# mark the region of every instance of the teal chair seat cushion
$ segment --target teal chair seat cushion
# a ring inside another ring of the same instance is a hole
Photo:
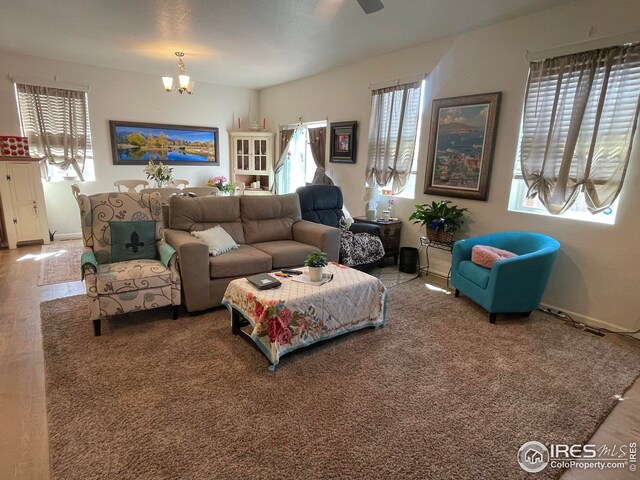
[[[118,262],[142,259],[157,259],[156,232],[156,221],[110,221],[109,223],[111,234],[111,262]]]
[[[491,270],[476,264],[471,261],[466,260],[461,262],[458,267],[458,274],[482,289],[486,289],[489,281]]]

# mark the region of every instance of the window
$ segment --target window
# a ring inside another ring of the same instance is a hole
[[[43,176],[49,181],[60,181],[64,180],[85,181],[95,179],[90,132],[87,93],[83,91],[15,83],[15,88],[21,123],[22,134],[28,138],[32,156],[43,158]]]
[[[405,189],[411,173],[416,151],[418,126],[420,122],[424,80],[385,88],[372,90],[371,116],[369,129],[368,162],[366,172],[366,183],[370,186],[377,185],[382,188],[386,188],[390,186],[393,193],[398,194]]]
[[[276,182],[278,194],[283,194],[295,192],[297,188],[312,182],[317,168],[311,149],[309,137],[309,128],[326,128],[328,122],[324,121],[312,122],[302,123],[298,125],[282,127],[280,131],[293,130],[286,160],[277,174],[277,178]]]
[[[640,104],[640,43],[579,53],[531,63],[524,104],[509,209],[520,212],[559,215],[563,217],[614,224],[616,200],[622,188],[635,134]]]

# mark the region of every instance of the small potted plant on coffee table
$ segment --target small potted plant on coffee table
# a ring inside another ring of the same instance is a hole
[[[309,279],[313,282],[319,282],[322,280],[323,268],[327,266],[328,262],[326,253],[319,250],[315,250],[310,253],[307,257],[305,264],[308,268]]]
[[[416,209],[408,219],[414,220],[414,224],[420,224],[426,227],[427,238],[432,241],[447,243],[453,242],[453,234],[463,223],[464,212],[469,210],[466,208],[459,208],[455,205],[450,205],[452,202],[448,200],[443,200],[439,202],[432,202],[431,204],[415,205]]]

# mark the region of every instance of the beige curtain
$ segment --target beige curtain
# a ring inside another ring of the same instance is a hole
[[[369,131],[368,148],[368,161],[366,171],[366,181],[369,186],[377,185],[383,187],[391,182],[393,194],[400,193],[404,188],[410,174],[415,148],[420,109],[421,81],[371,91],[372,92],[371,115]]]
[[[322,184],[333,185],[334,183],[331,178],[327,175],[325,170],[326,132],[326,127],[320,127],[316,128],[308,128],[310,149],[316,166],[316,169],[312,183],[315,184]]]
[[[85,92],[80,91],[31,85],[16,84],[23,127],[24,131],[28,138],[32,156],[43,157],[43,176],[48,179],[51,177],[49,169],[53,166],[64,171],[71,167],[80,181],[84,181],[83,172],[89,138],[88,111]]]
[[[292,129],[280,130],[280,156],[277,160],[274,166],[274,180],[271,191],[276,194],[278,194],[278,178],[279,174],[283,168],[287,159],[289,152],[289,144],[295,130]]]
[[[622,187],[636,129],[640,104],[640,43],[591,51],[531,63],[523,113],[521,140],[519,151],[521,173],[528,187],[528,197],[538,196],[541,202],[550,213],[561,214],[572,206],[580,192],[584,191],[588,210],[594,214],[606,209],[615,201]]]

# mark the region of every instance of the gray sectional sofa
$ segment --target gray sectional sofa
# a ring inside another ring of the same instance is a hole
[[[237,278],[284,268],[298,267],[303,264],[309,252],[320,249],[327,253],[329,260],[338,261],[340,229],[302,220],[298,194],[267,196],[212,196],[195,198],[176,196],[170,198],[168,227],[164,231],[165,240],[177,250],[185,305],[189,312],[196,312],[220,305],[224,293],[229,282]],[[218,256],[211,256],[205,243],[191,235],[191,231],[203,230],[220,225],[241,247]]]

